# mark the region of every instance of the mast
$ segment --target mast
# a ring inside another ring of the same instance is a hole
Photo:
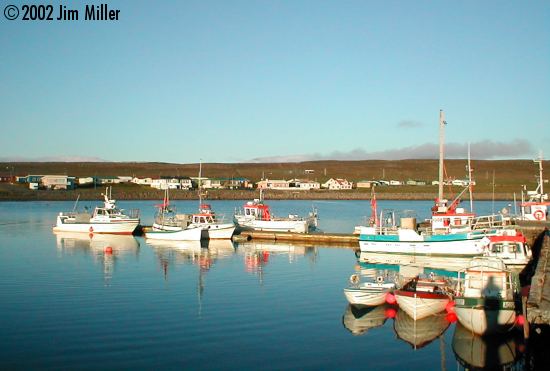
[[[443,170],[444,165],[443,161],[444,155],[444,125],[446,124],[443,110],[440,110],[439,125],[439,170],[438,199],[440,203],[443,198]]]
[[[202,168],[202,159],[200,159],[199,166],[199,175],[198,184],[199,202],[199,210],[200,210],[202,203],[202,191],[201,186]]]
[[[539,154],[539,159],[533,161],[539,165],[539,178],[538,182],[539,184],[538,188],[539,192],[537,192],[541,195],[545,194],[544,193],[543,188],[543,166],[542,161],[543,163],[543,159],[542,150]],[[541,197],[541,202],[542,200],[542,196]]]
[[[470,208],[470,212],[474,213],[473,205],[473,201],[472,172],[471,162],[470,149],[470,143],[468,143],[468,174],[469,188]]]

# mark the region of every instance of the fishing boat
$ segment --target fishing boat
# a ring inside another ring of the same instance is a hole
[[[421,319],[415,320],[400,308],[397,312],[394,322],[394,330],[398,338],[399,338],[411,345],[412,349],[419,349],[426,346],[442,335],[446,331],[450,324],[445,315],[432,315]]]
[[[536,160],[533,161],[538,164],[539,169],[538,184],[535,191],[527,191],[525,195],[522,189],[522,199],[520,205],[521,214],[516,219],[516,221],[544,222],[548,221],[548,207],[550,203],[548,200],[548,194],[544,193],[543,182],[544,184],[543,175],[543,160],[542,155]]]
[[[342,319],[344,327],[350,331],[352,335],[359,336],[364,334],[370,330],[384,325],[387,319],[386,311],[388,308],[384,305],[373,307],[369,307],[359,308],[352,305],[348,305]]]
[[[454,299],[455,305],[454,309],[460,323],[469,330],[480,335],[507,331],[515,325],[516,319],[517,283],[512,273],[501,259],[493,257],[477,257],[472,260],[469,267],[463,272],[463,281],[459,275],[459,282]]]
[[[244,229],[251,229],[261,231],[283,232],[306,233],[317,227],[317,213],[315,209],[306,217],[302,217],[292,214],[287,217],[276,217],[272,214],[268,205],[264,203],[262,190],[260,190],[260,198],[253,201],[249,201],[244,204],[242,210],[238,210],[234,216],[234,220],[237,225]]]
[[[377,306],[386,302],[386,297],[396,286],[394,282],[386,282],[383,276],[379,276],[373,281],[360,282],[360,276],[357,274],[353,274],[350,278],[350,286],[344,289],[344,294],[349,303],[356,306]]]
[[[198,227],[202,229],[202,239],[230,239],[234,233],[235,225],[233,222],[227,223],[224,222],[224,217],[217,214],[213,211],[210,204],[203,203],[202,182],[202,160],[199,165],[198,189],[199,199],[199,209],[198,213],[195,213],[190,216],[189,227]]]
[[[177,241],[200,241],[202,236],[202,229],[200,226],[196,225],[191,226],[191,221],[187,214],[177,214],[176,209],[170,202],[168,188],[165,192],[163,203],[155,206],[158,208],[152,228],[144,230],[144,235],[147,239],[154,240]]]
[[[484,244],[482,240],[486,235],[497,234],[505,225],[503,220],[498,221],[493,218],[479,217],[459,206],[461,197],[466,190],[470,190],[470,200],[472,200],[471,166],[468,165],[470,179],[466,188],[451,202],[445,199],[443,195],[443,175],[444,131],[445,121],[443,111],[440,111],[439,127],[440,131],[439,174],[439,185],[438,196],[432,209],[431,218],[423,226],[418,225],[414,216],[397,214],[392,210],[384,210],[378,215],[376,204],[376,198],[372,196],[371,205],[373,216],[369,225],[358,228],[360,248],[361,252],[405,254],[420,254],[434,256],[455,256],[470,257],[482,255]]]
[[[508,268],[514,269],[521,268],[528,264],[532,256],[532,252],[528,244],[527,244],[525,236],[519,231],[513,234],[509,234],[493,236],[488,236],[488,244],[484,256],[495,257],[500,258]]]
[[[432,274],[426,278],[418,276],[413,279],[404,285],[401,289],[394,291],[394,295],[398,305],[403,310],[411,317],[415,320],[421,319],[444,311],[449,303],[450,299],[450,282],[445,278],[436,276]]]
[[[93,233],[126,234],[131,235],[138,226],[140,222],[138,210],[131,210],[127,212],[125,210],[117,208],[116,204],[116,200],[112,199],[111,188],[107,187],[105,194],[102,194],[104,198],[103,206],[97,206],[91,214],[86,210],[83,212],[76,212],[77,200],[73,209],[71,212],[60,212],[57,217],[56,224],[53,228],[53,232],[74,232]]]

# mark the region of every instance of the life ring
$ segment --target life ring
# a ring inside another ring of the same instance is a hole
[[[92,232],[94,231],[92,226],[90,226],[89,231],[90,233],[94,233]]]
[[[354,275],[351,275],[349,279],[350,283],[355,284],[359,283],[360,279],[358,275],[356,274],[352,274]]]
[[[544,212],[542,210],[538,210],[536,211],[535,211],[533,215],[536,220],[540,220],[539,221],[544,219]]]
[[[376,278],[376,282],[379,283],[383,283],[384,281],[384,277],[382,276],[377,276]]]

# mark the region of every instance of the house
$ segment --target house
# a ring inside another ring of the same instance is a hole
[[[221,178],[223,188],[235,189],[244,188],[248,188],[252,185],[251,184],[250,180],[245,178],[239,177],[235,177],[237,178]]]
[[[120,183],[130,183],[132,181],[132,177],[130,176],[118,176],[118,177],[120,181]]]
[[[96,179],[97,184],[118,184],[121,182],[118,176],[102,176],[101,177],[97,177],[97,181]]]
[[[417,185],[417,181],[415,180],[407,180],[405,184],[411,186],[415,186]]]
[[[204,189],[220,189],[224,188],[222,184],[222,180],[221,179],[213,178],[202,178],[201,181],[201,187]]]
[[[267,180],[262,180],[257,183],[257,188],[260,189],[273,189],[286,190],[290,189],[289,186],[289,182],[285,180],[273,180],[265,179]]]
[[[396,186],[403,185],[403,182],[402,181],[394,180],[390,180],[389,183],[390,186]]]
[[[92,185],[94,184],[95,178],[93,177],[80,177],[77,179],[77,183],[79,186]]]
[[[178,179],[163,177],[164,178],[156,179],[152,179],[151,185],[149,185],[153,188],[164,190],[169,189],[181,189],[181,185]]]
[[[321,186],[324,188],[326,188],[330,190],[341,190],[352,189],[353,183],[348,181],[349,180],[338,178],[331,178]]]
[[[288,181],[288,185],[290,189],[303,190],[320,189],[320,183],[318,182],[305,179],[293,179]]]
[[[43,187],[47,189],[56,189],[54,190],[63,189],[75,189],[76,178],[65,175],[46,175],[42,177],[40,182]],[[35,182],[28,182],[31,183],[37,183]]]
[[[140,185],[151,185],[153,181],[153,179],[149,177],[145,178],[139,178],[135,177],[132,179],[132,183]]]
[[[376,185],[377,182],[375,181],[365,180],[361,180],[356,183],[356,188],[370,188]]]

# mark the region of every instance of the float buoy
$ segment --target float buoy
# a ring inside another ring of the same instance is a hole
[[[395,295],[391,294],[393,293],[388,293],[386,296],[386,301],[387,303],[392,305],[396,303],[396,300]]]
[[[105,253],[108,254],[112,254],[113,252],[113,251],[112,247],[108,246],[105,248]]]
[[[351,275],[349,279],[350,283],[355,284],[359,283],[360,279],[358,275],[356,274],[352,274],[354,275]]]
[[[92,226],[90,226],[89,231],[91,233],[95,232],[94,231]]]
[[[533,215],[536,220],[540,220],[539,221],[544,219],[544,214],[542,210],[538,210],[536,211],[535,211]]]
[[[383,276],[377,276],[376,281],[378,283],[383,283],[384,281],[384,280]]]

